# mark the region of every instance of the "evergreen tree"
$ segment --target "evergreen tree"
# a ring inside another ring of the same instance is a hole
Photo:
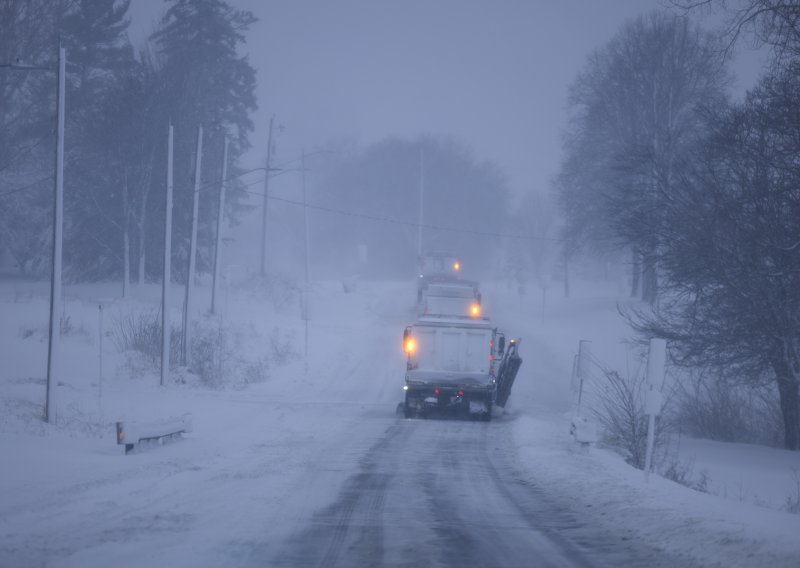
[[[178,261],[174,265],[175,273],[186,269],[191,218],[196,135],[198,125],[204,127],[203,168],[201,175],[200,216],[198,235],[198,270],[208,270],[211,262],[211,247],[217,204],[216,194],[220,175],[222,139],[226,134],[232,138],[229,153],[232,164],[249,146],[248,136],[253,128],[250,113],[256,108],[255,89],[256,84],[255,73],[246,56],[239,55],[238,49],[245,43],[244,31],[257,20],[250,12],[234,9],[221,0],[168,0],[169,7],[157,32],[152,36],[163,64],[160,73],[164,86],[163,101],[165,112],[175,127],[175,207],[174,230]],[[229,213],[240,209],[244,194],[236,183],[229,185],[227,196]],[[234,167],[229,170],[229,177],[234,177],[238,171]]]

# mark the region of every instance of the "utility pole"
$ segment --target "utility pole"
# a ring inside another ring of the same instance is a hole
[[[420,168],[419,191],[419,204],[418,227],[418,262],[421,262],[423,250],[422,240],[423,236],[423,216],[424,194],[425,179],[424,176],[424,162],[425,164],[424,155],[424,141],[422,141],[420,149]]]
[[[226,134],[224,139],[223,152],[223,158],[221,174],[222,177],[220,185],[216,235],[214,253],[214,264],[212,284],[211,309],[211,313],[214,314],[216,306],[217,287],[220,276],[221,264],[221,247],[224,212],[225,200],[228,152],[229,140]]]
[[[123,280],[122,293],[123,299],[127,299],[130,277],[130,245],[129,222],[129,206],[128,201],[129,197],[128,186],[128,178],[127,167],[124,167],[123,172],[122,203],[123,201],[123,223],[122,227],[123,231]]]
[[[171,248],[172,226],[173,192],[173,127],[170,122],[168,130],[167,184],[166,191],[165,214],[164,261],[162,287],[162,345],[161,364],[160,385],[164,386],[167,382],[169,376],[171,336],[171,325],[169,315],[169,295],[171,279]]]
[[[308,375],[309,363],[309,330],[310,308],[310,255],[309,232],[306,182],[305,152],[303,147],[301,157],[301,177],[302,183],[303,205],[304,238],[305,252],[305,285],[303,309],[303,317],[305,325],[304,333],[305,337],[304,352],[305,374]]]
[[[182,364],[187,366],[191,355],[191,334],[192,300],[196,259],[199,195],[202,160],[203,129],[201,124],[198,128],[193,196],[193,205],[188,270],[185,293],[183,324]]]
[[[45,412],[45,420],[49,423],[55,423],[56,419],[55,390],[57,386],[56,370],[61,328],[62,272],[63,222],[63,185],[64,151],[65,109],[65,49],[59,45],[58,70],[57,107],[57,133],[54,211],[53,246],[48,353]]]
[[[274,115],[270,117],[269,127],[268,142],[265,169],[265,173],[262,210],[261,243],[261,251],[260,274],[262,277],[266,275],[266,239],[268,200],[269,180],[269,176],[271,165],[271,159],[273,148],[273,131]]]

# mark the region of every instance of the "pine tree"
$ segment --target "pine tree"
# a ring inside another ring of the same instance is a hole
[[[164,86],[165,113],[175,126],[175,244],[179,260],[174,266],[177,273],[186,267],[193,185],[195,136],[199,124],[204,127],[204,159],[201,177],[198,270],[208,270],[210,266],[213,220],[216,215],[216,188],[219,175],[222,141],[225,134],[231,137],[230,156],[233,163],[249,146],[248,136],[254,127],[249,114],[256,109],[255,86],[255,73],[246,56],[240,56],[238,50],[245,41],[244,31],[257,20],[250,12],[234,9],[221,0],[168,0],[169,6],[158,31],[152,36],[163,64],[160,73]],[[228,189],[229,212],[241,209],[242,191],[234,183]],[[234,177],[237,171],[235,167],[229,170],[229,177]]]

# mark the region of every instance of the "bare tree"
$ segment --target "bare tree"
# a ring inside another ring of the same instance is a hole
[[[566,153],[559,184],[568,225],[581,225],[591,238],[611,241],[615,246],[629,248],[633,253],[635,294],[639,263],[642,267],[642,298],[653,303],[658,292],[657,261],[661,245],[657,229],[663,222],[663,202],[669,198],[677,164],[684,160],[694,140],[703,133],[701,106],[718,104],[723,101],[727,75],[714,38],[684,18],[659,12],[628,22],[606,46],[591,55],[586,68],[573,85],[570,96],[573,115],[567,138]]]
[[[650,312],[639,311],[631,318],[644,335],[668,338],[679,363],[695,367],[714,367],[729,376],[755,383],[771,380],[779,393],[786,449],[800,450],[800,188],[800,113],[800,69],[793,65],[765,77],[744,103],[720,114],[715,132],[699,152],[702,161],[685,170],[676,182],[666,213],[662,242],[669,243],[660,258],[669,286],[663,300]]]
[[[687,13],[693,10],[708,9],[723,10],[727,15],[726,25],[722,31],[727,40],[726,44],[728,51],[742,36],[749,36],[756,45],[767,45],[771,47],[778,63],[800,57],[800,2],[792,0],[672,0],[672,5]]]

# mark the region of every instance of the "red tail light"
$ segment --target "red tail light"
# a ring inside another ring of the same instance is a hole
[[[440,393],[439,389],[435,389],[434,391],[434,395],[437,395],[437,397]]]
[[[463,390],[459,390],[458,393],[459,396],[463,396],[464,395],[464,391]]]

